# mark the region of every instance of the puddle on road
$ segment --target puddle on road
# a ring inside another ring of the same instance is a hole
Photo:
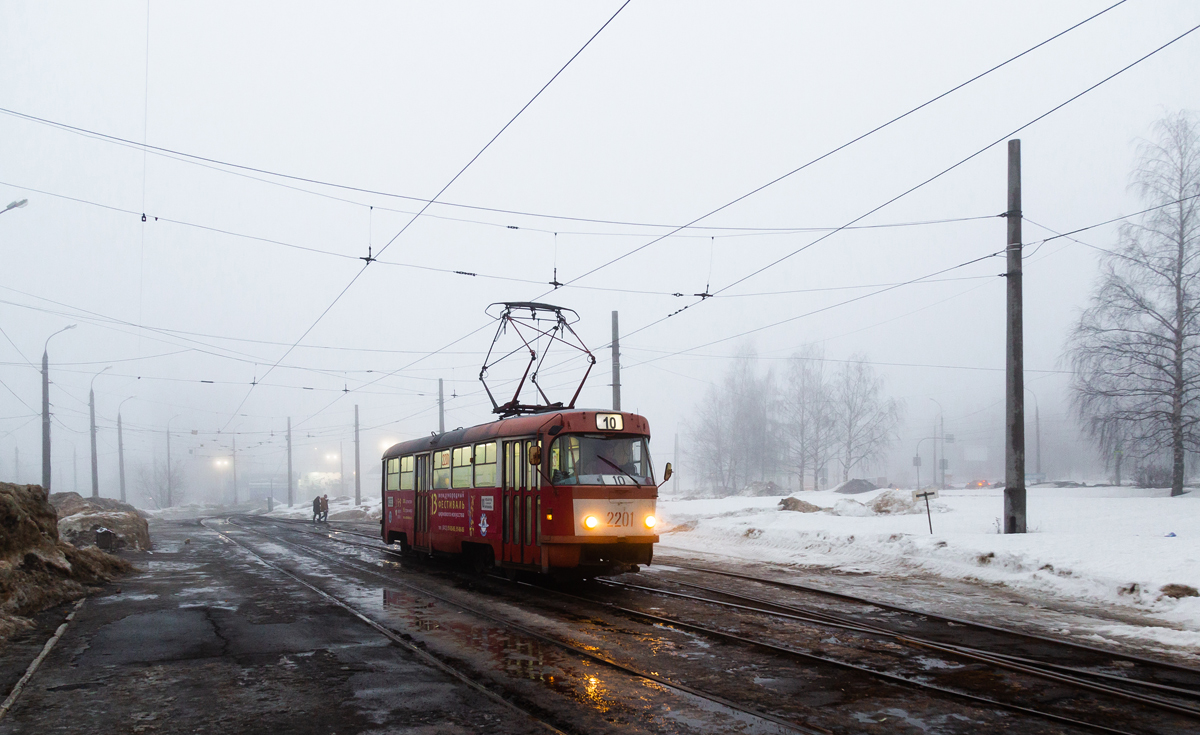
[[[461,660],[473,661],[477,668],[509,678],[532,682],[588,708],[607,723],[622,727],[642,725],[650,730],[755,733],[771,734],[795,731],[653,681],[623,675],[554,645],[458,611],[448,612],[443,604],[405,591],[382,589],[383,613],[395,629],[407,632],[429,648]]]

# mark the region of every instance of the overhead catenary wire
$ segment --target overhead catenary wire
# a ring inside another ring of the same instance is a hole
[[[541,95],[583,52],[612,22],[632,0],[626,0],[605,22],[566,62],[504,125],[414,216],[380,249],[379,255],[383,254],[430,206],[464,174],[467,170]],[[369,256],[361,269],[303,333],[264,374],[264,378],[314,329],[369,267],[374,259]],[[254,391],[253,385],[230,416],[229,423]]]
[[[690,227],[755,195],[876,133],[881,131],[1042,47],[1123,4],[1126,0],[1119,1],[1061,31],[1033,46],[923,102],[912,108],[787,172],[757,187],[671,231],[587,271],[566,283],[574,283],[659,242],[686,228]],[[876,210],[872,211],[830,232],[834,234],[859,221]]]
[[[938,179],[1027,128],[1131,69],[1200,29],[1200,25],[1196,25],[1053,107],[939,172],[846,223],[853,224]],[[834,230],[730,283],[715,292],[719,294],[778,265],[834,235]],[[668,320],[707,300],[705,296],[629,333],[630,336]],[[637,253],[638,248],[626,254]]]
[[[592,274],[698,223],[703,220],[785,179],[930,105],[939,100],[1003,67],[1121,5],[1125,0],[1120,1],[1082,20],[1066,29],[944,92],[804,164],[709,212],[655,239],[602,264],[568,281],[565,285],[572,284]],[[486,324],[453,341],[447,346],[452,346],[487,327]],[[677,314],[680,310],[634,331],[638,332]],[[534,301],[544,297],[558,288],[557,283],[549,290],[535,297]],[[834,231],[839,232],[855,223],[850,222]],[[333,405],[338,399],[328,405]]]

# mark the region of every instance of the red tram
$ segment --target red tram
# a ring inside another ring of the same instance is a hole
[[[649,450],[650,427],[642,415],[612,411],[561,409],[501,419],[493,422],[396,444],[383,454],[383,495],[382,540],[423,553],[462,554],[478,568],[497,567],[546,573],[570,570],[587,576],[650,563],[657,540],[655,510],[657,491]],[[668,463],[663,481],[672,473]]]

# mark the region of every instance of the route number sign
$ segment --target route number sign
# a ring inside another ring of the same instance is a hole
[[[623,430],[623,419],[622,414],[596,413],[596,425],[597,429],[605,431],[619,431]]]

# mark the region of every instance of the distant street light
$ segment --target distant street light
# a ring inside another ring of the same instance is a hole
[[[2,210],[0,210],[0,213],[3,213],[13,209],[21,208],[25,207],[28,203],[28,199],[21,199],[23,200],[14,201],[10,203]]]
[[[51,443],[49,397],[48,354],[48,342],[56,335],[74,328],[78,325],[72,324],[50,335],[45,342],[42,363],[42,382],[43,386],[42,409],[43,444],[42,451],[42,486],[47,493],[51,493]]]

